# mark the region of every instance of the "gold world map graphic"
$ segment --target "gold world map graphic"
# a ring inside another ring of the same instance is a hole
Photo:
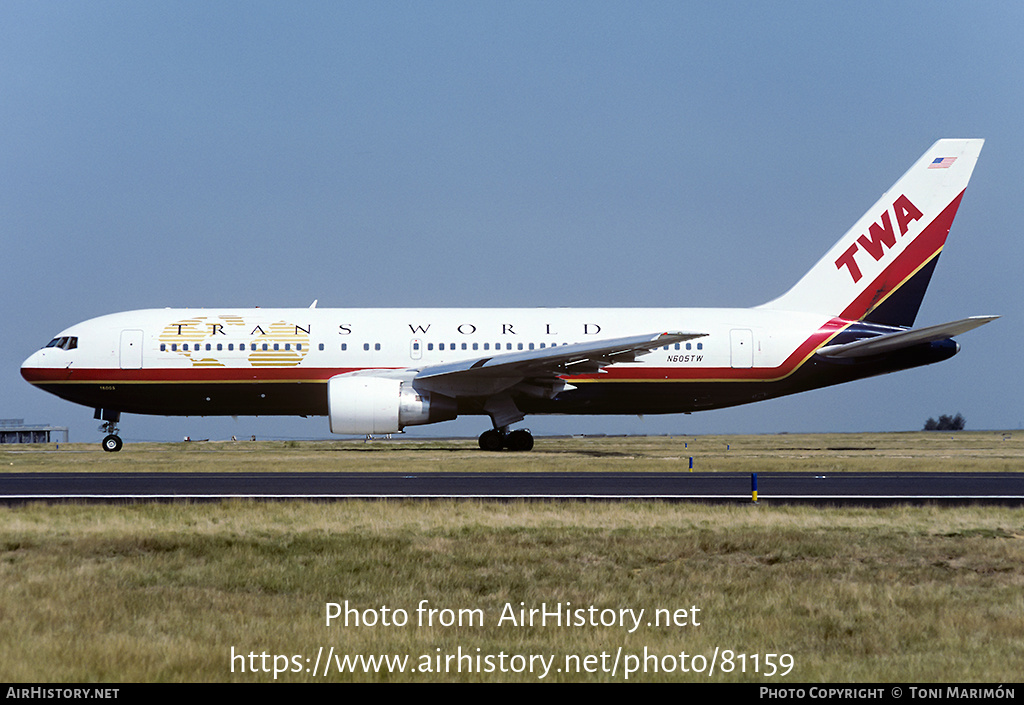
[[[165,326],[158,340],[164,346],[163,351],[184,357],[195,367],[227,367],[227,361],[244,359],[254,367],[286,367],[300,364],[309,351],[309,329],[286,321],[250,323],[238,315],[221,315],[215,317],[199,316],[177,321]]]

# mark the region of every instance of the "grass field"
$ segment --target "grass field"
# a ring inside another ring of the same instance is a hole
[[[584,471],[649,472],[685,469],[692,455],[696,470],[704,472],[843,471],[971,471],[999,472],[1024,470],[1024,432],[920,433],[787,434],[734,436],[538,438],[534,452],[527,453],[484,453],[477,449],[476,440],[421,440],[405,439],[362,441],[296,441],[153,443],[127,444],[120,453],[103,453],[97,443],[19,446],[0,446],[0,468],[13,472],[53,471],[90,472],[146,471],[153,472],[253,472],[263,471],[344,472],[348,471],[457,472],[515,471],[532,472]]]
[[[0,681],[274,681],[316,681],[625,681],[628,666],[634,681],[891,682],[1018,682],[1024,669],[1024,513],[1020,509],[909,507],[862,509],[641,503],[435,502],[249,503],[104,506],[36,504],[0,510]],[[1021,470],[1022,439],[997,433],[661,438],[539,439],[537,452],[522,454],[469,453],[469,442],[161,444],[127,445],[120,454],[104,454],[95,446],[2,448],[0,458],[8,471],[357,470],[537,470],[662,469],[694,454],[701,470],[854,470],[877,469]],[[582,609],[581,624],[518,624],[518,609]],[[408,661],[374,669],[333,660],[323,676],[330,648],[335,656],[390,654]],[[346,604],[357,611],[326,625],[327,603]],[[450,612],[417,613],[418,605]]]

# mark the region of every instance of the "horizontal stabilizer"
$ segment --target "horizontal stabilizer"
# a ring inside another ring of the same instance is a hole
[[[994,320],[1000,316],[976,316],[956,321],[923,328],[896,332],[840,345],[827,346],[820,349],[817,354],[827,357],[836,358],[854,358],[887,353],[915,345],[943,340],[968,331]]]

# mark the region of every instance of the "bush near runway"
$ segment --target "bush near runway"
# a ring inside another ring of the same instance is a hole
[[[883,471],[1018,472],[1024,469],[1024,431],[1018,432],[945,432],[744,435],[740,436],[572,437],[538,438],[534,451],[528,453],[482,452],[476,446],[476,440],[456,439],[433,440],[404,437],[366,441],[226,441],[175,443],[127,443],[120,453],[103,453],[97,444],[0,445],[0,470],[11,472],[234,472],[307,472],[382,471],[397,472],[580,471],[653,472],[686,470],[691,456],[696,472],[862,472]]]

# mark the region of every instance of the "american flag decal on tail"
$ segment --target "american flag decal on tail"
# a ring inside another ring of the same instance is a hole
[[[948,168],[956,161],[956,157],[943,157],[937,158],[928,166],[928,169],[943,169]]]

